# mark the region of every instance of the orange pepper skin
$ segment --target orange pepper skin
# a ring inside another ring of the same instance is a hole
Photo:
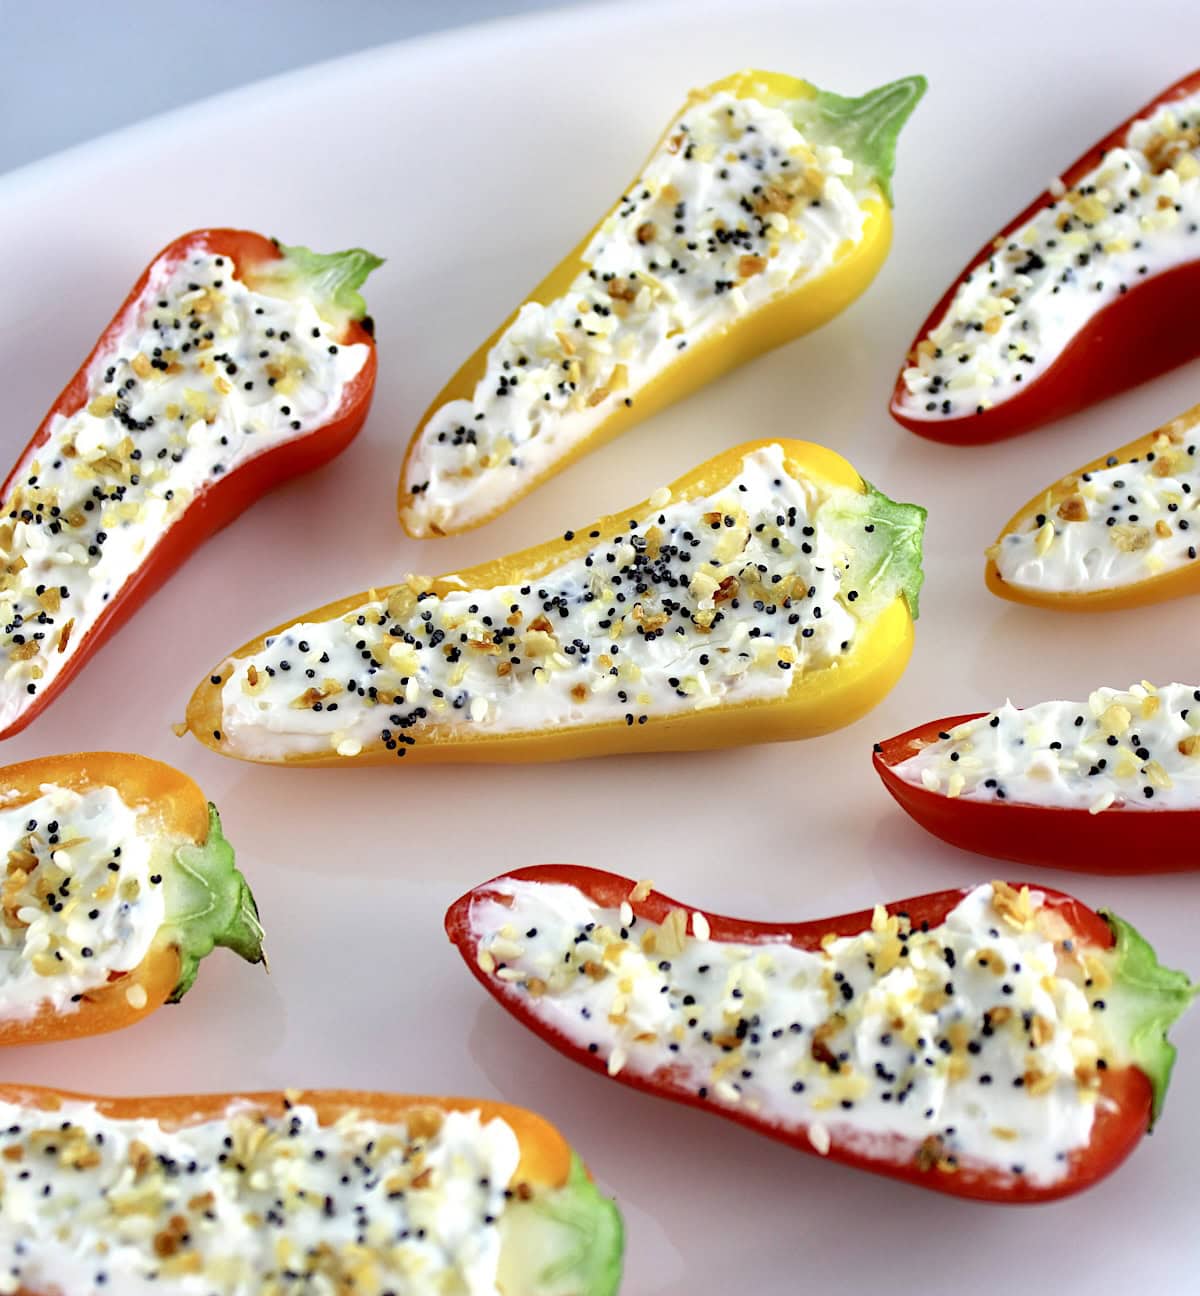
[[[1048,592],[1014,586],[1003,580],[990,550],[985,569],[985,581],[990,592],[1015,603],[1058,610],[1090,612],[1131,608],[1200,593],[1200,562],[1163,572],[1136,583],[1086,591]],[[1143,459],[1148,451],[1154,451],[1161,438],[1166,437],[1171,444],[1183,445],[1189,432],[1200,426],[1200,405],[1196,405],[1170,422],[1077,469],[1023,505],[1004,526],[996,542],[997,547],[1008,534],[1021,530],[1040,512],[1052,513],[1062,501],[1076,492],[1081,475],[1115,465],[1110,462],[1125,463],[1135,458]]]
[[[910,657],[914,639],[913,619],[906,599],[899,594],[864,626],[857,642],[836,666],[810,673],[796,672],[788,693],[781,699],[753,700],[669,715],[650,716],[646,724],[630,727],[618,720],[520,733],[477,734],[456,726],[426,727],[404,763],[520,763],[554,761],[632,752],[689,751],[817,736],[847,725],[874,707],[898,681]],[[560,538],[432,581],[425,587],[440,596],[456,590],[534,581],[565,562],[584,556],[595,543],[589,533],[610,536],[627,531],[629,518],[651,516],[661,511],[647,500],[574,530],[572,540]],[[814,443],[779,438],[745,443],[716,456],[670,484],[672,502],[703,498],[726,486],[738,473],[745,455],[772,444],[783,445],[787,470],[827,485],[866,493],[867,485],[845,458]],[[362,592],[326,605],[264,633],[237,650],[196,688],[186,712],[191,733],[216,752],[237,756],[222,738],[221,689],[233,670],[231,662],[263,650],[266,640],[299,621],[336,620],[368,599],[371,592]],[[376,740],[354,757],[307,753],[267,762],[311,766],[397,764],[396,756]],[[386,599],[387,588],[374,592]]]
[[[211,825],[210,805],[193,779],[166,764],[135,754],[100,752],[50,756],[11,765],[0,770],[0,782],[7,794],[6,809],[36,799],[43,785],[50,784],[80,793],[100,787],[114,787],[126,804],[138,810],[141,830],[202,848],[209,841]],[[0,1019],[0,1046],[45,1043],[106,1033],[136,1024],[180,993],[183,964],[177,933],[164,925],[142,961],[125,973],[111,975],[107,986],[87,992],[70,1011],[58,1011],[47,1001],[33,1017]],[[130,1002],[130,992],[137,986],[145,992],[145,1002],[136,1008]]]
[[[756,357],[820,327],[849,306],[868,288],[886,259],[892,241],[892,217],[884,186],[876,182],[873,194],[864,201],[865,223],[860,240],[842,245],[831,267],[813,279],[806,279],[689,346],[659,374],[638,389],[630,406],[618,401],[594,430],[486,513],[463,522],[430,528],[429,535],[453,535],[481,526],[522,499],[542,483],[644,419],[681,400],[705,384]],[[413,498],[407,486],[410,462],[425,427],[442,407],[453,400],[470,399],[486,372],[489,353],[518,315],[520,305],[476,349],[432,401],[411,437],[401,470],[397,501],[401,523],[411,536],[426,535],[411,528],[405,513]],[[810,82],[783,74],[748,69],[693,91],[672,122],[690,108],[722,92],[782,108],[812,100],[820,93]],[[583,256],[606,215],[523,300],[546,305],[564,295],[587,266]],[[671,128],[669,124],[648,156],[657,155]],[[904,113],[905,118],[925,87],[922,78],[919,87]]]
[[[44,1003],[34,1017],[0,1021],[0,1046],[49,1043],[107,1033],[134,1025],[166,1003],[179,979],[180,963],[177,950],[168,944],[156,944],[137,966],[100,990],[88,992],[77,1006],[77,1012],[63,1013]],[[141,986],[146,993],[146,1003],[140,1008],[131,1007],[127,993],[135,986]]]

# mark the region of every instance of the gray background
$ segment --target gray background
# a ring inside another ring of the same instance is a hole
[[[0,0],[0,174],[132,122],[262,78],[379,44],[516,13],[564,7],[572,0],[203,0],[200,4],[137,0]]]

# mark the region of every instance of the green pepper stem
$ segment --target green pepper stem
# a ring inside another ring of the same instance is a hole
[[[891,182],[894,173],[896,145],[899,133],[927,89],[927,79],[919,74],[901,78],[874,89],[857,98],[844,97],[830,92],[818,90],[814,99],[800,106],[801,113],[823,141],[836,145],[871,175],[881,188],[889,205],[893,205]]]
[[[576,1155],[572,1152],[568,1180],[561,1188],[539,1191],[529,1200],[513,1202],[502,1218],[500,1284],[505,1291],[522,1291],[534,1296],[615,1296],[621,1280],[624,1239],[622,1219],[614,1203],[600,1193]]]
[[[1115,939],[1114,989],[1120,992],[1110,996],[1108,1017],[1111,1028],[1125,1048],[1131,1061],[1150,1081],[1153,1093],[1151,1125],[1157,1120],[1162,1110],[1177,1052],[1166,1033],[1187,1008],[1200,990],[1183,972],[1164,967],[1159,963],[1155,950],[1133,926],[1110,911],[1102,910],[1101,915],[1113,931]]]
[[[923,583],[922,546],[927,511],[918,505],[894,501],[870,484],[865,482],[866,492],[839,491],[830,497],[818,512],[818,520],[831,528],[849,552],[848,581],[858,593],[857,612],[861,616],[893,599],[897,593],[903,595],[914,620],[919,616],[919,595]]]
[[[194,984],[200,961],[217,946],[230,949],[250,963],[266,963],[263,947],[264,933],[250,888],[235,864],[233,849],[224,837],[216,807],[209,803],[209,833],[203,844],[178,846],[164,875],[165,900],[167,916],[160,935],[178,947],[181,975],[168,1000],[177,1003]]]
[[[304,297],[311,300],[321,317],[343,332],[349,320],[363,320],[367,307],[360,290],[370,274],[384,263],[383,259],[361,248],[355,248],[333,253],[316,253],[301,245],[284,245],[276,241],[281,257],[254,268],[254,287],[288,297]]]

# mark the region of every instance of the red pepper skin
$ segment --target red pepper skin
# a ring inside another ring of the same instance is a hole
[[[881,1140],[876,1155],[840,1142],[836,1125],[830,1125],[831,1147],[824,1158],[958,1197],[990,1202],[1023,1204],[1048,1201],[1074,1194],[1111,1173],[1129,1155],[1151,1125],[1152,1086],[1142,1071],[1133,1066],[1103,1071],[1091,1141],[1071,1155],[1067,1174],[1051,1185],[1038,1185],[990,1166],[960,1165],[955,1173],[919,1169],[915,1160],[917,1143],[907,1139]],[[627,900],[638,917],[660,924],[671,909],[696,909],[654,890],[643,902],[629,899],[635,885],[633,879],[581,866],[549,865],[520,868],[473,889],[450,906],[445,922],[447,934],[478,981],[512,1016],[567,1057],[605,1076],[606,1063],[530,1013],[527,999],[505,989],[507,984],[487,974],[477,965],[478,945],[470,928],[471,904],[488,895],[493,883],[509,878],[574,886],[602,907],[617,908]],[[707,913],[712,940],[741,943],[786,939],[799,948],[819,951],[821,939],[830,933],[850,937],[870,928],[873,911],[864,911],[799,923],[765,923]],[[665,1068],[644,1076],[625,1068],[614,1079],[633,1088],[713,1113],[815,1156],[805,1127],[782,1127],[744,1110],[712,1104],[700,1098],[691,1084]],[[1101,916],[1072,897],[1038,885],[1047,906],[1063,917],[1078,947],[1112,948],[1113,931]],[[907,914],[913,925],[940,923],[968,892],[966,888],[933,893],[888,904],[887,911]]]
[[[1132,809],[1116,805],[1094,816],[1086,809],[1041,806],[1011,801],[976,801],[950,797],[913,784],[896,775],[894,767],[957,726],[980,717],[976,714],[948,717],[925,724],[876,744],[872,759],[877,773],[898,804],[925,830],[962,849],[1021,864],[1107,875],[1126,875],[1191,871],[1200,868],[1195,845],[1200,828],[1200,811]]]
[[[377,362],[373,332],[360,321],[351,321],[341,342],[367,344],[370,350],[362,369],[346,387],[341,405],[331,421],[291,441],[284,442],[244,462],[237,470],[201,487],[184,513],[148,552],[144,560],[72,649],[56,676],[8,728],[0,731],[0,741],[19,733],[62,691],[87,660],[185,560],[197,546],[232,521],[266,492],[292,477],[319,468],[347,447],[365,421],[374,390]],[[54,416],[73,417],[87,402],[89,372],[95,360],[124,331],[143,298],[153,270],[196,252],[230,256],[242,279],[247,268],[281,258],[277,243],[255,232],[231,229],[207,229],[184,234],[166,246],[147,266],[85,360],[52,405],[0,488],[0,500],[7,498],[49,436]]]
[[[1049,367],[1018,391],[979,414],[972,413],[931,419],[916,418],[904,411],[905,385],[899,373],[889,407],[893,418],[909,430],[930,440],[957,445],[985,444],[1031,431],[1145,382],[1200,356],[1200,332],[1186,325],[1200,290],[1199,258],[1142,280],[1092,316]],[[1121,143],[1130,125],[1164,103],[1200,91],[1199,68],[1154,97],[1064,171],[1061,179],[1069,190],[1081,176],[1095,168],[1108,150]],[[1046,189],[980,249],[940,299],[915,335],[908,354],[942,319],[963,279],[993,255],[996,240],[1005,240],[1056,198]]]

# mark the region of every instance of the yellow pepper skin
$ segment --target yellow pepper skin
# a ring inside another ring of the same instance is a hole
[[[414,538],[458,534],[485,524],[551,477],[631,427],[735,367],[823,325],[846,308],[867,289],[884,262],[891,244],[890,180],[897,134],[924,92],[925,78],[909,77],[880,88],[855,101],[824,93],[807,81],[777,73],[747,69],[692,92],[672,122],[690,108],[722,92],[784,110],[799,122],[811,116],[811,105],[821,102],[828,136],[876,176],[872,193],[863,203],[865,220],[861,239],[842,243],[830,268],[813,278],[801,277],[795,287],[777,295],[691,345],[639,389],[631,403],[611,400],[611,411],[583,440],[576,442],[539,473],[532,474],[488,512],[468,519],[423,527],[410,513],[409,467],[416,448],[430,419],[448,402],[471,399],[486,371],[488,355],[516,318],[519,307],[475,350],[429,405],[410,440],[400,476],[397,501],[401,524]],[[583,256],[603,222],[603,218],[524,300],[546,305],[563,296],[587,266]],[[649,155],[652,159],[663,146],[669,126]]]
[[[777,699],[755,699],[667,715],[650,715],[646,723],[630,726],[617,719],[586,725],[489,734],[464,725],[423,726],[404,763],[519,763],[555,761],[632,752],[686,751],[813,737],[847,725],[875,706],[899,680],[912,651],[916,602],[921,581],[920,546],[925,510],[891,502],[868,485],[845,459],[829,449],[800,440],[770,439],[741,444],[714,457],[671,484],[671,503],[707,498],[736,478],[748,453],[775,444],[783,447],[786,472],[826,488],[842,488],[852,501],[863,495],[854,518],[870,521],[876,547],[888,546],[878,564],[887,597],[870,616],[863,616],[853,645],[834,665],[809,672],[795,671],[788,693]],[[247,756],[231,747],[222,733],[221,691],[238,661],[263,650],[266,641],[298,623],[338,619],[374,597],[385,599],[404,585],[355,594],[277,626],[237,650],[197,687],[186,711],[190,732],[215,752],[271,763],[335,766],[399,763],[378,739],[350,757],[332,751],[275,757]],[[629,519],[652,519],[662,507],[647,500],[548,542],[429,582],[410,579],[407,589],[443,596],[455,591],[534,582],[569,560],[583,557],[596,542],[589,533],[607,537],[628,534]],[[857,578],[861,585],[870,565],[866,558]]]
[[[1007,534],[1028,529],[1031,520],[1043,512],[1052,517],[1062,501],[1077,492],[1082,475],[1146,457],[1147,453],[1162,454],[1174,448],[1182,449],[1188,442],[1188,433],[1200,425],[1200,404],[1163,426],[1079,468],[1030,500],[1007,522],[988,554],[984,576],[989,591],[1006,600],[1031,606],[1070,611],[1104,611],[1138,607],[1200,592],[1200,562],[1151,576],[1139,582],[1086,591],[1051,592],[1017,587],[1003,580],[993,554]]]

